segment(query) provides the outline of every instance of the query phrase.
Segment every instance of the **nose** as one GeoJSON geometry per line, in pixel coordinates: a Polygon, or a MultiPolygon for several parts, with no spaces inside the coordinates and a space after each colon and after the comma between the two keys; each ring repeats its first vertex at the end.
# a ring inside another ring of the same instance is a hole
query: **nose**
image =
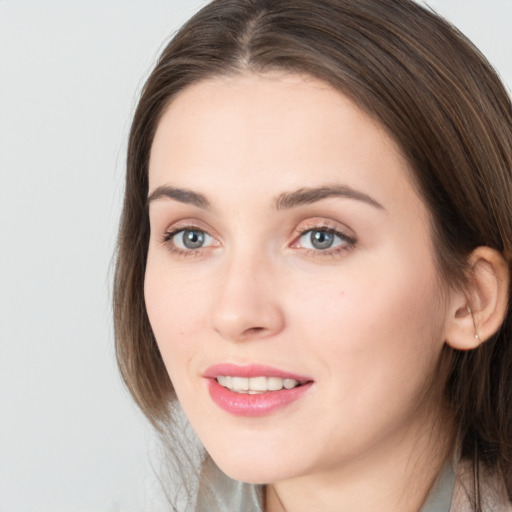
{"type": "Polygon", "coordinates": [[[231,341],[240,341],[270,337],[278,333],[285,327],[285,317],[279,298],[279,291],[276,285],[275,274],[270,261],[256,257],[254,258],[234,258],[229,262],[225,262],[225,269],[219,276],[219,284],[213,307],[213,328],[224,338],[231,341]]]}

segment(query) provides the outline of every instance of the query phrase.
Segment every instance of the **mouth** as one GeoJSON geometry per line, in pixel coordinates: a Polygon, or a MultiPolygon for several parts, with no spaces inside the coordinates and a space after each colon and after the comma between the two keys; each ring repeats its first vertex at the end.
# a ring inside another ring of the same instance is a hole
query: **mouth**
{"type": "Polygon", "coordinates": [[[219,384],[224,387],[235,393],[256,394],[279,391],[283,389],[289,390],[297,387],[301,385],[299,381],[291,378],[287,378],[260,376],[250,377],[252,378],[226,375],[219,375],[216,379],[219,384]]]}
{"type": "Polygon", "coordinates": [[[203,375],[207,380],[210,397],[217,406],[231,414],[241,416],[260,416],[269,414],[301,399],[313,385],[313,379],[293,374],[270,367],[257,365],[242,366],[227,364],[210,367],[203,375]]]}

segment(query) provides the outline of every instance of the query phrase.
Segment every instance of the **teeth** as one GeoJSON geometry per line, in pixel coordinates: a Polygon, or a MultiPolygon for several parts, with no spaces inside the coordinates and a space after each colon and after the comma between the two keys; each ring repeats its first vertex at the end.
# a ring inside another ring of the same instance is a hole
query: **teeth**
{"type": "Polygon", "coordinates": [[[297,382],[293,379],[284,379],[283,382],[283,386],[287,389],[291,389],[295,387],[297,382]]]}
{"type": "Polygon", "coordinates": [[[269,377],[267,380],[267,387],[269,391],[274,391],[282,389],[283,385],[283,379],[275,377],[269,377]]]}
{"type": "Polygon", "coordinates": [[[244,391],[249,390],[249,380],[248,378],[238,377],[233,377],[232,380],[232,388],[236,389],[237,390],[244,391]]]}
{"type": "Polygon", "coordinates": [[[261,376],[248,378],[231,376],[218,376],[217,380],[220,385],[229,389],[234,392],[250,394],[258,394],[270,391],[278,391],[284,388],[287,389],[291,389],[298,386],[299,382],[293,379],[284,379],[277,377],[269,377],[261,376]]]}
{"type": "Polygon", "coordinates": [[[218,383],[224,387],[228,387],[231,388],[232,386],[232,377],[230,376],[219,376],[217,379],[218,383]]]}
{"type": "Polygon", "coordinates": [[[251,391],[266,391],[268,390],[267,383],[267,378],[265,377],[254,377],[250,379],[248,384],[251,391]]]}

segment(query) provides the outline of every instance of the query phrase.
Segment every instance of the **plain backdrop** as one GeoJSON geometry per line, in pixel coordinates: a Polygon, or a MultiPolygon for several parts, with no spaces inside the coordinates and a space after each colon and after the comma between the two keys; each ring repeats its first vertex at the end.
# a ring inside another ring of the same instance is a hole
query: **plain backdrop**
{"type": "MultiPolygon", "coordinates": [[[[165,40],[204,2],[197,0],[118,0],[74,1],[0,0],[0,485],[0,512],[153,512],[158,509],[158,484],[149,455],[154,442],[150,428],[131,402],[119,379],[114,360],[110,299],[111,264],[123,187],[125,147],[131,117],[139,90],[165,40]]],[[[505,82],[512,85],[512,0],[433,0],[428,3],[464,31],[499,70],[505,82]]]]}

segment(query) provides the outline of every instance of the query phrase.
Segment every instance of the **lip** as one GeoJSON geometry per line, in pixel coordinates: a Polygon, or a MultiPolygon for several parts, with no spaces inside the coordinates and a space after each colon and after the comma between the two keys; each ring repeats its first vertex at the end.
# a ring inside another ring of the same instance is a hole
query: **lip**
{"type": "Polygon", "coordinates": [[[252,417],[268,415],[277,410],[281,409],[303,397],[313,385],[313,381],[308,377],[295,374],[272,367],[261,365],[248,365],[240,366],[232,364],[220,364],[208,368],[203,375],[207,381],[209,394],[215,404],[228,413],[239,416],[248,416],[252,417]],[[220,375],[227,375],[245,377],[252,377],[263,376],[297,380],[301,385],[291,389],[282,389],[278,391],[271,391],[258,394],[249,394],[233,392],[219,384],[216,379],[220,375]]]}
{"type": "Polygon", "coordinates": [[[294,379],[301,383],[312,381],[310,377],[298,375],[272,367],[258,364],[240,365],[227,363],[215,365],[210,367],[204,372],[203,376],[211,379],[215,379],[220,375],[247,377],[247,378],[260,376],[275,377],[286,379],[294,379]]]}

